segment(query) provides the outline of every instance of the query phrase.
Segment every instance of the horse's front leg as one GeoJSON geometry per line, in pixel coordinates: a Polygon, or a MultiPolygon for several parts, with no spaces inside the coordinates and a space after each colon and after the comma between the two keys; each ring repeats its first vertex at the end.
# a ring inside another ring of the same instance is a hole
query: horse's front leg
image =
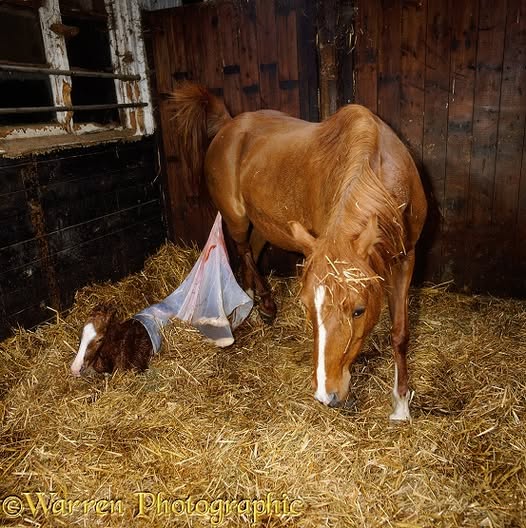
{"type": "Polygon", "coordinates": [[[390,314],[392,322],[391,336],[394,353],[395,367],[393,393],[394,403],[394,410],[390,416],[390,420],[410,420],[408,380],[408,376],[406,356],[409,337],[408,302],[408,293],[414,267],[415,257],[414,249],[408,253],[406,257],[394,266],[388,280],[388,299],[390,314]]]}

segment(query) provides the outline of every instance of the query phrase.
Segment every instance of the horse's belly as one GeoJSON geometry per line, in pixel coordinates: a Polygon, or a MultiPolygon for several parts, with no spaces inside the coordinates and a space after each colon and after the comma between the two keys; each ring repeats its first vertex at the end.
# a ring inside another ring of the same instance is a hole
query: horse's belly
{"type": "Polygon", "coordinates": [[[295,244],[288,227],[288,220],[273,218],[266,214],[257,212],[249,211],[249,217],[255,229],[257,229],[262,236],[273,245],[289,251],[301,251],[295,244]]]}
{"type": "Polygon", "coordinates": [[[289,222],[297,221],[310,227],[311,222],[305,209],[299,202],[298,198],[261,185],[257,187],[251,187],[251,192],[244,193],[245,205],[248,217],[253,225],[268,242],[287,251],[301,251],[296,244],[289,226],[289,222]]]}

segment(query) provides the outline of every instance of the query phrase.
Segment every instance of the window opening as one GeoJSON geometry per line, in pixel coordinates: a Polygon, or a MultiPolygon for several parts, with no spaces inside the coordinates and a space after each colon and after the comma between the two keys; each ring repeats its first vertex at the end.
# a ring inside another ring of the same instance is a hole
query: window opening
{"type": "MultiPolygon", "coordinates": [[[[63,25],[73,29],[75,34],[65,39],[69,65],[71,69],[83,69],[95,71],[109,72],[113,71],[111,58],[107,16],[103,2],[84,0],[60,0],[60,5],[63,25]]],[[[117,103],[114,79],[74,76],[71,80],[72,90],[71,97],[73,106],[88,105],[113,104],[117,103]]],[[[93,122],[102,124],[119,123],[119,113],[117,108],[103,109],[76,110],[74,114],[74,122],[79,123],[93,122]]]]}
{"type": "MultiPolygon", "coordinates": [[[[0,129],[0,153],[17,152],[33,145],[29,141],[22,145],[26,139],[67,135],[82,136],[89,133],[112,130],[127,137],[153,133],[154,128],[147,77],[145,52],[141,32],[141,16],[137,0],[113,2],[106,0],[0,0],[0,129]]],[[[70,139],[50,141],[50,145],[71,144],[70,139]]]]}
{"type": "MultiPolygon", "coordinates": [[[[39,20],[38,11],[30,8],[5,6],[0,6],[0,61],[8,63],[17,63],[46,66],[46,57],[39,20]],[[21,40],[20,35],[25,35],[21,40]]],[[[0,71],[0,92],[2,96],[0,106],[7,108],[15,108],[23,106],[34,107],[48,107],[53,106],[53,95],[51,89],[49,77],[43,74],[37,75],[31,75],[21,72],[12,72],[0,71]]],[[[16,114],[0,115],[0,126],[8,124],[10,125],[51,123],[57,120],[54,112],[39,112],[28,114],[16,114]]]]}

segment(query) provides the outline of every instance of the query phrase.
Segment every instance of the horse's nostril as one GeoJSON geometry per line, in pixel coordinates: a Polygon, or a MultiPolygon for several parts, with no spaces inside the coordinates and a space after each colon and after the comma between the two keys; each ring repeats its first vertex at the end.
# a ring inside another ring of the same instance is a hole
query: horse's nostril
{"type": "Polygon", "coordinates": [[[315,399],[327,406],[331,407],[335,407],[339,405],[339,400],[336,392],[328,393],[316,391],[314,395],[315,399]]]}
{"type": "Polygon", "coordinates": [[[328,406],[331,407],[336,407],[339,403],[338,397],[336,393],[334,392],[328,395],[330,399],[328,403],[328,406]]]}

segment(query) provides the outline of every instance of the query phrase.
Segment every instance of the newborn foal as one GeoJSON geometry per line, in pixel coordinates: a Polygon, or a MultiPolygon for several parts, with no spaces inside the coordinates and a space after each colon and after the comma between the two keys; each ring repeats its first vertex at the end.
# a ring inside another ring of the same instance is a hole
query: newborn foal
{"type": "Polygon", "coordinates": [[[107,305],[99,305],[93,310],[84,326],[80,344],[76,357],[71,366],[71,371],[74,376],[81,376],[84,371],[90,367],[99,373],[106,372],[111,373],[115,370],[135,369],[142,371],[148,368],[150,358],[153,354],[153,349],[151,341],[145,327],[138,321],[134,319],[128,319],[122,322],[116,321],[116,309],[107,305]]]}

